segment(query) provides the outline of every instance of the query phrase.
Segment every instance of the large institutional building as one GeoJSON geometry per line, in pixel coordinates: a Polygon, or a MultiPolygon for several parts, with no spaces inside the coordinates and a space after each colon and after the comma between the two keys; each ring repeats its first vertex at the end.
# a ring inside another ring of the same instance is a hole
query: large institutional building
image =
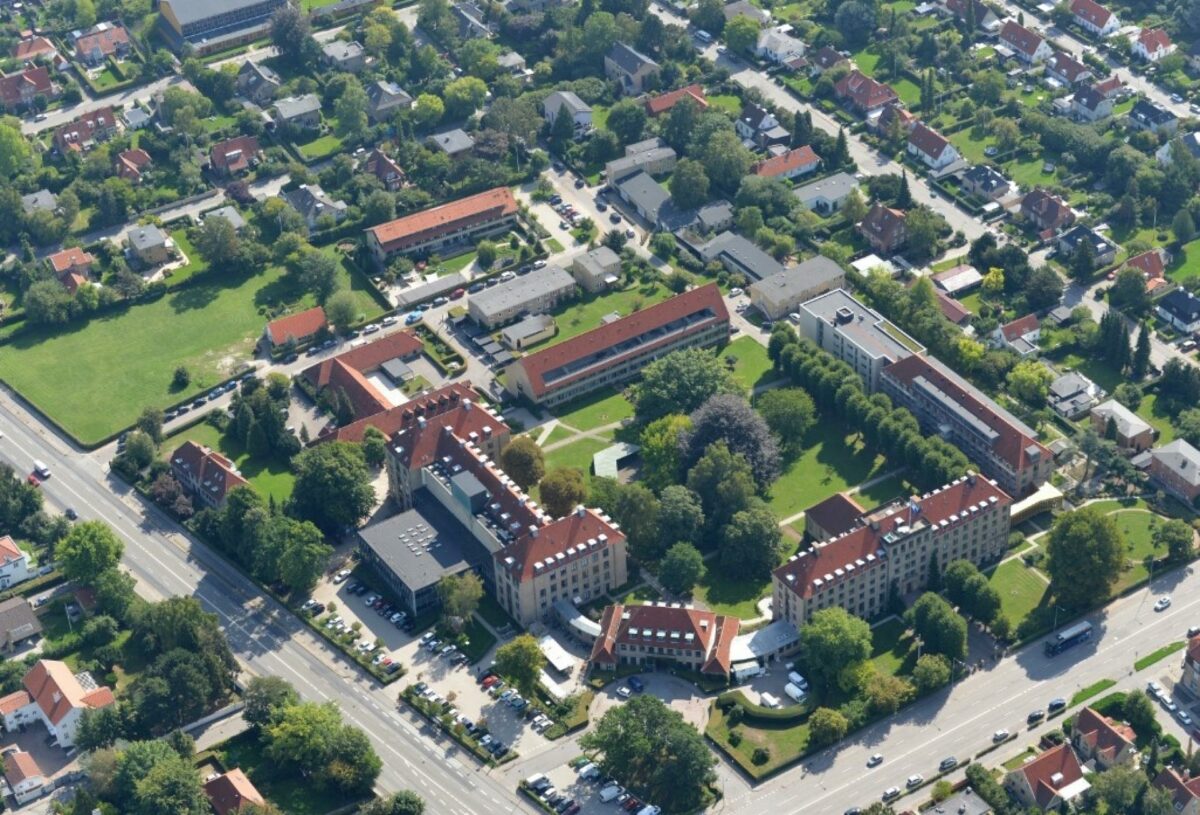
{"type": "Polygon", "coordinates": [[[516,224],[518,205],[510,190],[505,187],[499,187],[393,220],[366,230],[367,245],[378,267],[384,268],[392,258],[403,255],[420,256],[440,252],[449,248],[475,243],[484,238],[507,232],[516,224]]]}
{"type": "Polygon", "coordinates": [[[181,52],[188,48],[199,54],[214,52],[256,39],[266,34],[272,13],[287,4],[287,0],[162,0],[159,4],[160,18],[160,29],[173,49],[181,52]]]}
{"type": "Polygon", "coordinates": [[[868,620],[884,613],[893,587],[903,595],[924,590],[927,585],[931,557],[935,555],[941,569],[954,560],[965,559],[980,565],[998,560],[1006,550],[1012,499],[992,481],[972,473],[937,490],[906,500],[898,500],[854,517],[844,513],[832,513],[824,531],[829,538],[796,555],[773,573],[773,614],[776,619],[785,619],[798,628],[807,623],[815,611],[836,606],[868,620]]]}
{"type": "Polygon", "coordinates": [[[731,668],[733,643],[738,634],[740,622],[737,618],[673,604],[659,603],[628,606],[617,604],[606,607],[600,623],[600,633],[593,644],[590,660],[592,664],[605,669],[614,670],[620,665],[654,667],[660,665],[678,666],[705,674],[728,677],[731,668]]]}

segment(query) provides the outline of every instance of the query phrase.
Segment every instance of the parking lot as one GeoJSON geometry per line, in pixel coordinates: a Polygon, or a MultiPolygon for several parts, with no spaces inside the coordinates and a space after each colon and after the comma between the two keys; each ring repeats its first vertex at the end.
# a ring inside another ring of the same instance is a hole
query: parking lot
{"type": "Polygon", "coordinates": [[[569,763],[557,766],[548,771],[530,776],[524,779],[541,798],[564,815],[623,815],[627,812],[636,815],[652,805],[626,793],[614,780],[605,777],[585,757],[576,757],[569,763]],[[603,793],[608,800],[602,800],[601,794],[605,789],[610,791],[603,793]]]}
{"type": "MultiPolygon", "coordinates": [[[[656,696],[703,732],[707,720],[708,698],[697,695],[695,686],[687,681],[669,674],[643,673],[635,677],[644,687],[640,692],[656,696]]],[[[597,693],[590,712],[591,719],[595,721],[611,708],[628,700],[622,693],[622,689],[628,690],[631,695],[638,692],[629,680],[610,683],[602,692],[597,693]]]]}

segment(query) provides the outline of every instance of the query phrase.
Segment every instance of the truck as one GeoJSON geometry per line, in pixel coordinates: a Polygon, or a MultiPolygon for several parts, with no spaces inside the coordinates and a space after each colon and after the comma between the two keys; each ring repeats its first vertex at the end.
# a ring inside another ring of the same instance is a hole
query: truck
{"type": "Polygon", "coordinates": [[[780,700],[772,694],[763,692],[760,697],[762,706],[774,709],[780,708],[782,705],[780,700]]]}
{"type": "Polygon", "coordinates": [[[1093,630],[1092,623],[1084,621],[1069,627],[1059,632],[1050,639],[1044,642],[1044,648],[1047,656],[1055,656],[1076,645],[1090,640],[1093,630]]]}
{"type": "Polygon", "coordinates": [[[766,668],[757,664],[751,664],[743,667],[735,667],[733,673],[733,677],[735,684],[740,684],[754,678],[760,677],[766,674],[766,668]]]}
{"type": "Polygon", "coordinates": [[[620,796],[622,789],[619,785],[613,784],[601,790],[599,794],[599,798],[601,802],[607,803],[620,796]]]}

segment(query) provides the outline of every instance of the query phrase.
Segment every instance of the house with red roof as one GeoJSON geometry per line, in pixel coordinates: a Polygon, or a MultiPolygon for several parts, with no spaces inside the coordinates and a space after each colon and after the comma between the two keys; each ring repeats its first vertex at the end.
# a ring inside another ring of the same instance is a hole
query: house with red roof
{"type": "Polygon", "coordinates": [[[1066,52],[1056,52],[1045,62],[1045,70],[1047,75],[1059,81],[1069,88],[1094,79],[1094,74],[1090,67],[1076,59],[1066,52]]]}
{"type": "Polygon", "coordinates": [[[376,148],[371,153],[364,163],[363,168],[365,172],[376,177],[383,185],[385,189],[393,192],[403,188],[406,176],[399,164],[385,153],[376,148]]]}
{"type": "Polygon", "coordinates": [[[40,66],[34,66],[6,75],[0,76],[0,102],[7,111],[15,111],[32,106],[39,95],[50,102],[58,97],[58,86],[51,80],[48,69],[40,66]]]}
{"type": "Polygon", "coordinates": [[[236,487],[247,486],[249,482],[241,475],[236,466],[231,460],[205,446],[189,440],[185,442],[172,453],[170,461],[172,475],[200,506],[217,509],[223,507],[228,493],[236,487]]]}
{"type": "Polygon", "coordinates": [[[703,86],[698,83],[694,83],[683,88],[646,98],[644,104],[647,114],[653,118],[668,112],[677,104],[686,99],[691,100],[702,111],[707,109],[709,104],[703,86]]]}
{"type": "Polygon", "coordinates": [[[945,318],[957,325],[964,325],[972,316],[972,312],[960,301],[940,290],[934,290],[938,303],[939,309],[945,318]]]}
{"type": "Polygon", "coordinates": [[[889,256],[895,253],[907,240],[906,221],[906,213],[901,210],[887,207],[877,202],[857,226],[859,232],[877,253],[889,256]]]}
{"type": "Polygon", "coordinates": [[[1147,291],[1152,291],[1167,284],[1165,277],[1165,268],[1171,261],[1171,254],[1164,248],[1159,247],[1139,254],[1128,259],[1125,263],[1125,268],[1134,269],[1142,274],[1146,282],[1147,291]]]}
{"type": "Polygon", "coordinates": [[[76,58],[87,66],[94,67],[101,66],[107,57],[122,58],[128,56],[131,48],[130,39],[127,31],[121,23],[104,21],[96,24],[85,31],[71,36],[75,50],[76,58]]]}
{"type": "Polygon", "coordinates": [[[516,223],[518,205],[510,189],[505,186],[492,189],[366,229],[367,244],[378,267],[383,269],[392,258],[401,255],[426,255],[466,243],[473,244],[482,238],[506,232],[516,223]]]}
{"type": "Polygon", "coordinates": [[[1038,351],[1038,343],[1040,339],[1040,322],[1035,314],[1030,313],[1022,317],[1001,325],[993,333],[991,339],[993,346],[999,348],[1006,348],[1013,351],[1023,358],[1035,356],[1038,351]]]}
{"type": "Polygon", "coordinates": [[[589,660],[592,666],[613,671],[620,665],[651,667],[678,667],[703,674],[728,678],[731,670],[731,647],[741,622],[735,617],[717,614],[673,603],[659,602],[643,605],[610,605],[605,608],[600,623],[600,633],[594,643],[589,660]]]}
{"type": "Polygon", "coordinates": [[[1134,55],[1147,62],[1156,62],[1174,53],[1177,49],[1165,30],[1158,28],[1141,28],[1137,35],[1131,38],[1131,50],[1134,55]]]}
{"type": "Polygon", "coordinates": [[[1091,707],[1086,707],[1076,716],[1071,733],[1071,742],[1083,763],[1094,762],[1095,769],[1102,771],[1118,765],[1137,765],[1139,756],[1136,745],[1136,732],[1127,724],[1115,721],[1099,713],[1091,707]]]}
{"type": "Polygon", "coordinates": [[[77,247],[70,247],[47,256],[47,262],[54,275],[72,296],[82,286],[90,282],[95,258],[85,251],[77,247]]]}
{"type": "Polygon", "coordinates": [[[1043,812],[1056,811],[1064,805],[1068,806],[1091,788],[1085,777],[1080,763],[1070,744],[1062,744],[1048,750],[1005,775],[1003,787],[1024,807],[1035,807],[1043,812]]]}
{"type": "Polygon", "coordinates": [[[1053,54],[1053,50],[1042,36],[1030,30],[1010,19],[1004,23],[999,36],[1000,41],[1013,50],[1019,59],[1027,64],[1036,64],[1044,61],[1053,54]]]}
{"type": "Polygon", "coordinates": [[[1114,99],[1120,94],[1125,87],[1124,81],[1120,78],[1119,73],[1115,72],[1106,79],[1099,82],[1095,83],[1093,87],[1107,98],[1114,99]]]}
{"type": "Polygon", "coordinates": [[[151,156],[145,151],[139,148],[135,148],[118,153],[114,160],[114,168],[118,176],[137,184],[142,180],[143,171],[152,164],[151,156]]]}
{"type": "Polygon", "coordinates": [[[323,307],[319,306],[279,318],[268,323],[265,329],[264,338],[272,348],[278,348],[289,342],[301,345],[309,341],[326,328],[328,324],[323,307]]]}
{"type": "Polygon", "coordinates": [[[905,595],[926,588],[931,558],[936,558],[942,569],[953,560],[966,559],[981,566],[1001,559],[1006,550],[1012,500],[996,483],[972,473],[927,494],[897,500],[851,517],[852,501],[823,502],[812,509],[819,513],[818,523],[834,536],[819,540],[773,571],[773,619],[786,620],[798,628],[806,624],[816,611],[835,606],[868,620],[885,611],[893,584],[905,595]]]}
{"type": "Polygon", "coordinates": [[[31,576],[29,569],[28,555],[21,549],[17,545],[11,536],[5,535],[0,538],[0,589],[6,589],[26,580],[31,576]]]}
{"type": "Polygon", "coordinates": [[[850,60],[831,46],[825,45],[816,51],[807,54],[812,75],[817,76],[835,67],[845,64],[850,64],[850,60]]]}
{"type": "Polygon", "coordinates": [[[419,356],[424,344],[410,331],[397,331],[372,342],[351,349],[336,356],[327,358],[301,372],[300,378],[318,401],[324,391],[334,392],[338,400],[347,400],[356,420],[373,416],[408,400],[393,395],[389,386],[402,387],[406,363],[419,356]]]}
{"type": "Polygon", "coordinates": [[[1097,36],[1106,37],[1116,32],[1120,27],[1120,22],[1116,14],[1093,0],[1071,0],[1070,9],[1076,23],[1084,29],[1097,36]]]}
{"type": "Polygon", "coordinates": [[[790,179],[813,173],[819,168],[821,159],[808,144],[761,161],[754,165],[754,173],[761,177],[768,177],[790,179]]]}
{"type": "Polygon", "coordinates": [[[1071,226],[1075,221],[1076,215],[1062,198],[1042,188],[1036,188],[1025,195],[1020,206],[1020,212],[1023,217],[1035,226],[1038,233],[1052,235],[1062,229],[1071,226]]]}
{"type": "Polygon", "coordinates": [[[835,493],[834,495],[805,510],[805,533],[817,542],[825,541],[843,534],[857,525],[866,510],[847,493],[835,493]]]}
{"type": "Polygon", "coordinates": [[[23,63],[46,61],[58,70],[62,70],[67,64],[65,59],[60,56],[55,46],[45,36],[34,36],[30,33],[12,46],[11,53],[13,58],[23,63]]]}
{"type": "Polygon", "coordinates": [[[1168,767],[1163,770],[1153,782],[1154,786],[1166,790],[1171,794],[1175,812],[1179,815],[1200,815],[1200,777],[1191,777],[1174,769],[1168,767]]]}
{"type": "Polygon", "coordinates": [[[18,749],[4,754],[4,776],[17,803],[21,805],[40,797],[47,792],[44,774],[31,753],[18,749]]]}
{"type": "Polygon", "coordinates": [[[239,812],[248,805],[266,806],[265,800],[253,784],[240,768],[235,768],[208,780],[203,787],[204,794],[208,799],[216,815],[228,815],[239,812]]]}
{"type": "Polygon", "coordinates": [[[74,746],[77,730],[84,711],[106,707],[116,702],[111,688],[97,684],[88,672],[72,673],[65,662],[43,659],[35,663],[25,675],[22,689],[0,699],[0,711],[3,715],[4,729],[11,732],[22,726],[41,722],[48,730],[52,739],[64,750],[74,746]]]}
{"type": "Polygon", "coordinates": [[[1200,636],[1196,636],[1189,641],[1185,655],[1182,674],[1180,681],[1184,688],[1196,695],[1200,695],[1200,636]]]}
{"type": "Polygon", "coordinates": [[[918,159],[931,170],[936,172],[943,170],[961,158],[955,147],[939,133],[923,123],[917,123],[910,132],[906,148],[908,154],[918,159]]]}
{"type": "Polygon", "coordinates": [[[209,158],[212,171],[222,177],[232,177],[248,171],[258,159],[262,152],[258,140],[252,136],[239,136],[218,143],[212,146],[209,158]]]}
{"type": "Polygon", "coordinates": [[[118,133],[119,125],[114,113],[112,107],[105,107],[83,114],[74,120],[56,129],[53,135],[53,143],[59,154],[65,156],[71,153],[84,153],[93,148],[97,143],[105,141],[118,133]]]}
{"type": "Polygon", "coordinates": [[[882,110],[887,105],[898,101],[899,97],[889,85],[879,82],[855,69],[848,73],[834,85],[835,96],[851,109],[865,117],[882,110]]]}

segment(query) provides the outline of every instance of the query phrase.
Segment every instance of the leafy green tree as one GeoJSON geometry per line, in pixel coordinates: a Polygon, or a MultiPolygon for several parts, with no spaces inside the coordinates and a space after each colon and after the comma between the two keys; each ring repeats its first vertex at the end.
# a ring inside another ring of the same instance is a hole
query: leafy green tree
{"type": "Polygon", "coordinates": [[[361,449],[358,445],[337,441],[321,444],[303,451],[293,459],[293,469],[297,474],[289,509],[290,513],[303,520],[310,520],[326,533],[334,533],[345,527],[354,526],[369,513],[376,500],[370,474],[361,449]]]}
{"type": "Polygon", "coordinates": [[[709,199],[709,179],[704,165],[697,161],[685,158],[679,160],[669,182],[669,186],[673,202],[681,209],[693,209],[699,207],[709,199]]]}
{"type": "Polygon", "coordinates": [[[324,303],[339,288],[338,265],[335,259],[327,254],[310,248],[302,254],[295,264],[301,285],[305,291],[312,293],[319,303],[324,303]]]}
{"type": "Polygon", "coordinates": [[[336,290],[325,301],[324,308],[328,322],[341,331],[347,331],[359,317],[360,313],[359,307],[353,292],[346,290],[336,290]]]}
{"type": "Polygon", "coordinates": [[[697,544],[704,526],[704,514],[698,496],[686,487],[681,485],[672,485],[663,490],[659,498],[658,529],[661,540],[697,544]]]}
{"type": "Polygon", "coordinates": [[[691,427],[691,420],[686,416],[675,414],[668,414],[652,421],[643,429],[639,438],[642,460],[642,479],[650,488],[661,491],[678,482],[682,469],[682,457],[679,444],[680,435],[691,427]]]}
{"type": "Polygon", "coordinates": [[[207,217],[195,231],[194,238],[194,246],[203,258],[208,261],[211,268],[222,271],[233,271],[242,253],[242,241],[237,231],[226,217],[207,217]]]}
{"type": "Polygon", "coordinates": [[[59,542],[55,550],[55,558],[64,576],[69,580],[88,586],[95,577],[117,565],[123,553],[124,544],[107,524],[101,521],[84,521],[75,525],[67,536],[59,542]]]}
{"type": "Polygon", "coordinates": [[[488,93],[487,86],[480,78],[472,76],[464,76],[454,80],[445,86],[442,96],[447,113],[452,119],[464,118],[473,114],[482,106],[488,93]]]}
{"type": "Polygon", "coordinates": [[[913,685],[901,678],[881,671],[875,667],[873,663],[867,662],[860,676],[860,689],[871,710],[878,713],[889,714],[894,713],[911,699],[915,692],[913,685]]]}
{"type": "Polygon", "coordinates": [[[457,630],[461,630],[464,622],[470,620],[483,596],[483,586],[479,576],[470,570],[460,575],[448,575],[440,580],[437,588],[443,611],[443,619],[447,620],[457,630]]]}
{"type": "Polygon", "coordinates": [[[1135,805],[1143,794],[1149,782],[1144,772],[1136,767],[1112,766],[1104,772],[1094,774],[1091,779],[1092,785],[1089,794],[1090,799],[1101,802],[1104,812],[1115,813],[1132,813],[1138,811],[1135,805]]]}
{"type": "Polygon", "coordinates": [[[1050,533],[1047,549],[1046,570],[1051,579],[1051,590],[1059,603],[1070,608],[1081,609],[1106,599],[1119,576],[1126,550],[1124,538],[1112,517],[1104,515],[1091,506],[1060,514],[1050,533]]]}
{"type": "Polygon", "coordinates": [[[284,679],[273,676],[251,677],[247,683],[242,695],[244,704],[243,719],[252,726],[261,727],[272,721],[284,709],[298,703],[300,699],[294,688],[284,679]]]}
{"type": "Polygon", "coordinates": [[[1187,244],[1196,238],[1197,232],[1196,226],[1190,212],[1187,208],[1181,208],[1176,214],[1172,222],[1172,230],[1179,244],[1187,244]]]}
{"type": "Polygon", "coordinates": [[[587,486],[581,471],[572,467],[559,467],[547,473],[540,483],[540,492],[543,506],[550,515],[557,518],[565,516],[587,498],[587,486]]]}
{"type": "Polygon", "coordinates": [[[815,746],[823,746],[833,744],[843,739],[848,730],[848,723],[844,715],[836,710],[824,707],[819,707],[809,716],[810,743],[815,746]]]}
{"type": "Polygon", "coordinates": [[[307,16],[296,5],[284,4],[271,17],[270,36],[273,44],[278,50],[284,61],[297,68],[302,67],[310,55],[311,31],[307,16]]]}
{"type": "Polygon", "coordinates": [[[511,439],[501,453],[500,460],[502,468],[506,474],[524,490],[527,491],[540,482],[545,474],[545,459],[541,448],[529,435],[519,435],[511,439]]]}
{"type": "Polygon", "coordinates": [[[163,428],[164,414],[161,409],[153,407],[146,407],[141,413],[135,424],[138,429],[152,439],[155,444],[161,443],[163,436],[163,428]]]}
{"type": "Polygon", "coordinates": [[[9,123],[16,119],[11,119],[0,122],[0,177],[8,179],[20,172],[33,169],[33,154],[29,144],[18,128],[9,123]]]}
{"type": "Polygon", "coordinates": [[[918,691],[925,693],[947,684],[951,677],[951,666],[947,658],[939,654],[923,654],[918,659],[913,670],[913,680],[918,691]]]}
{"type": "Polygon", "coordinates": [[[960,659],[965,658],[967,642],[967,622],[940,596],[931,592],[925,592],[906,614],[914,631],[924,644],[925,651],[960,659]]]}
{"type": "Polygon", "coordinates": [[[1135,349],[1131,365],[1131,375],[1134,380],[1142,380],[1150,370],[1151,345],[1148,326],[1143,322],[1140,326],[1135,349]]]}
{"type": "Polygon", "coordinates": [[[670,547],[659,564],[659,578],[663,586],[675,594],[687,595],[703,576],[705,567],[702,555],[691,543],[679,542],[670,547]]]}
{"type": "Polygon", "coordinates": [[[749,507],[756,491],[756,486],[750,465],[743,455],[731,452],[724,441],[718,441],[708,446],[704,454],[688,473],[687,486],[700,500],[710,531],[715,531],[725,526],[735,514],[749,507]]]}
{"type": "Polygon", "coordinates": [[[686,449],[685,467],[695,463],[713,443],[723,441],[733,453],[743,455],[750,465],[758,485],[764,488],[778,477],[780,470],[778,446],[765,421],[741,396],[732,394],[719,394],[711,397],[690,416],[692,427],[681,436],[680,444],[686,449]]]}
{"type": "Polygon", "coordinates": [[[779,563],[782,552],[782,534],[776,517],[766,504],[756,498],[748,508],[733,515],[728,525],[722,530],[720,558],[723,571],[737,578],[752,579],[765,579],[779,563]]]}
{"type": "Polygon", "coordinates": [[[95,709],[86,709],[81,716],[75,742],[79,750],[88,751],[111,746],[119,740],[128,738],[131,730],[127,705],[119,702],[103,708],[95,709]]]}
{"type": "Polygon", "coordinates": [[[643,137],[647,121],[645,107],[637,101],[632,99],[621,99],[610,108],[605,127],[616,135],[622,145],[626,145],[640,141],[643,137]]]}
{"type": "Polygon", "coordinates": [[[426,129],[432,127],[443,119],[445,112],[444,102],[438,96],[427,93],[423,93],[418,96],[411,113],[412,120],[417,128],[426,129]]]}
{"type": "Polygon", "coordinates": [[[736,192],[742,180],[748,173],[754,159],[753,154],[745,147],[732,129],[716,131],[699,149],[694,157],[704,166],[711,184],[728,193],[736,192]]]}
{"type": "Polygon", "coordinates": [[[1123,717],[1135,731],[1141,734],[1149,734],[1155,732],[1156,726],[1156,714],[1155,707],[1148,695],[1139,689],[1135,689],[1126,694],[1125,700],[1121,710],[1123,717]]]}
{"type": "Polygon", "coordinates": [[[423,815],[425,810],[424,800],[414,792],[407,790],[403,790],[385,798],[377,798],[366,805],[361,811],[363,815],[423,815]]]}
{"type": "Polygon", "coordinates": [[[863,620],[838,607],[831,607],[814,612],[807,624],[800,629],[800,648],[804,664],[808,667],[813,683],[820,689],[828,691],[837,688],[839,679],[843,671],[854,668],[867,660],[871,652],[872,643],[870,626],[863,620]]]}
{"type": "Polygon", "coordinates": [[[1008,374],[1007,383],[1010,392],[1029,405],[1036,408],[1044,406],[1046,401],[1050,384],[1054,378],[1054,374],[1043,364],[1035,360],[1025,360],[1016,364],[1008,374]]]}
{"type": "Polygon", "coordinates": [[[622,782],[632,792],[645,800],[670,801],[673,809],[687,811],[700,805],[705,787],[716,778],[713,769],[716,759],[695,727],[684,720],[682,716],[653,695],[640,694],[621,705],[610,708],[580,740],[581,748],[597,755],[602,772],[622,782]]]}
{"type": "Polygon", "coordinates": [[[528,634],[522,634],[498,648],[495,655],[496,670],[501,676],[505,677],[517,687],[525,697],[532,695],[538,683],[540,674],[546,663],[546,659],[536,639],[528,634]]]}
{"type": "Polygon", "coordinates": [[[278,566],[279,579],[293,592],[304,594],[312,591],[325,570],[333,550],[325,541],[319,529],[311,522],[300,522],[285,519],[284,523],[276,526],[284,540],[278,566]]]}
{"type": "Polygon", "coordinates": [[[727,23],[724,30],[724,38],[727,45],[734,52],[744,54],[752,53],[756,46],[760,28],[759,24],[756,20],[744,15],[739,15],[727,23]]]}
{"type": "Polygon", "coordinates": [[[1194,553],[1194,532],[1188,523],[1179,519],[1169,519],[1158,523],[1152,532],[1151,538],[1153,546],[1159,550],[1165,549],[1170,560],[1180,562],[1190,560],[1194,553]]]}
{"type": "Polygon", "coordinates": [[[816,422],[817,416],[815,405],[808,393],[799,387],[769,389],[756,400],[755,407],[779,442],[781,448],[789,458],[793,458],[801,452],[805,438],[816,422]]]}
{"type": "Polygon", "coordinates": [[[343,137],[358,137],[365,132],[368,126],[368,112],[369,100],[361,83],[354,75],[348,75],[345,80],[344,85],[334,104],[334,111],[337,122],[336,132],[343,137]]]}
{"type": "Polygon", "coordinates": [[[375,468],[381,467],[385,463],[387,452],[387,441],[383,433],[373,426],[369,426],[364,433],[362,443],[364,459],[368,466],[375,468]]]}

